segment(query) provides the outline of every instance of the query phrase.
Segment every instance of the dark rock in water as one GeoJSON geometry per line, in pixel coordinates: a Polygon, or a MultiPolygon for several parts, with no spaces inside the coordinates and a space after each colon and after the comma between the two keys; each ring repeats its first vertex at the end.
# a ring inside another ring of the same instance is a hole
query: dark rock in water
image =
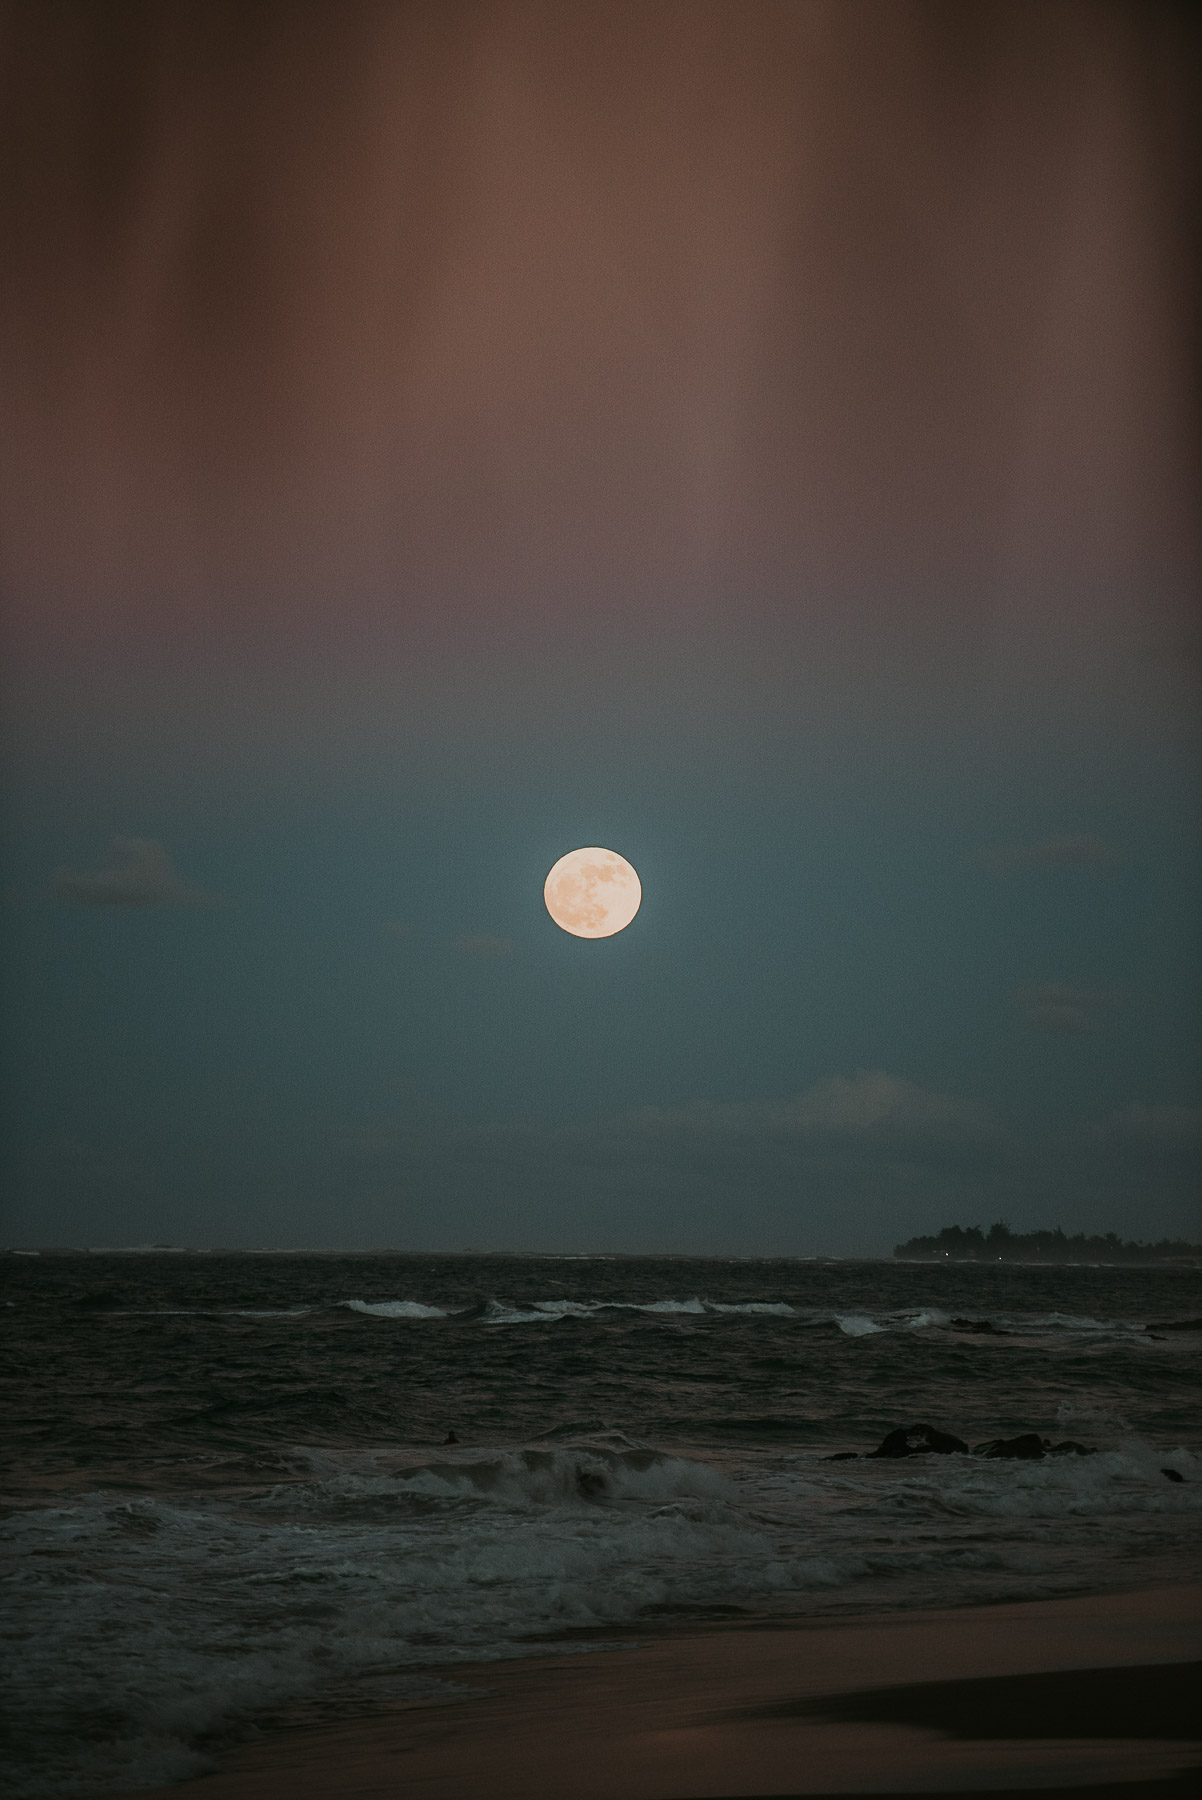
{"type": "MultiPolygon", "coordinates": [[[[899,1428],[889,1433],[876,1450],[865,1454],[871,1458],[898,1458],[912,1455],[969,1453],[969,1446],[959,1437],[924,1424],[918,1424],[907,1428],[899,1428]]],[[[1097,1454],[1095,1450],[1070,1440],[1053,1444],[1051,1440],[1032,1432],[1009,1439],[996,1439],[975,1446],[970,1454],[992,1459],[1036,1460],[1048,1456],[1097,1454]]],[[[839,1452],[828,1456],[824,1460],[838,1462],[857,1459],[856,1452],[839,1452]]]]}
{"type": "Polygon", "coordinates": [[[456,1434],[451,1429],[443,1441],[443,1446],[456,1445],[459,1441],[456,1434]]]}
{"type": "Polygon", "coordinates": [[[918,1424],[907,1428],[899,1428],[887,1434],[879,1447],[868,1455],[874,1458],[897,1458],[918,1454],[932,1454],[967,1453],[969,1447],[964,1441],[952,1434],[942,1432],[925,1424],[918,1424]]]}
{"type": "Polygon", "coordinates": [[[1069,1439],[1053,1444],[1050,1439],[1031,1432],[1008,1439],[992,1440],[974,1447],[973,1455],[994,1459],[1036,1460],[1045,1456],[1084,1455],[1096,1454],[1096,1450],[1069,1439]]]}
{"type": "Polygon", "coordinates": [[[988,1320],[973,1320],[965,1318],[952,1318],[949,1328],[954,1330],[976,1334],[1010,1335],[988,1320]]]}
{"type": "Polygon", "coordinates": [[[1185,1479],[1181,1473],[1175,1469],[1168,1467],[1164,1467],[1159,1471],[1163,1476],[1170,1481],[1176,1483],[1183,1483],[1185,1479]]]}
{"type": "Polygon", "coordinates": [[[1193,1331],[1202,1332],[1202,1318],[1198,1319],[1152,1322],[1145,1325],[1145,1331],[1158,1333],[1182,1331],[1193,1331]]]}
{"type": "Polygon", "coordinates": [[[1050,1447],[1048,1442],[1034,1433],[1026,1433],[1007,1440],[993,1440],[975,1447],[972,1454],[993,1459],[1012,1459],[1033,1460],[1042,1458],[1050,1447]]]}

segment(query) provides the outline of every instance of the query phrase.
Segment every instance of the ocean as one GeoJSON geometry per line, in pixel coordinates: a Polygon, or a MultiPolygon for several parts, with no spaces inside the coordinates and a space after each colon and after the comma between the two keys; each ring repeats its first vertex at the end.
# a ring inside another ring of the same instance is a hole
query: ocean
{"type": "Polygon", "coordinates": [[[1077,1594],[1202,1576],[1202,1331],[1146,1329],[1202,1314],[1202,1272],[1187,1269],[652,1258],[210,1253],[48,1253],[0,1257],[7,1460],[3,1519],[7,1793],[15,1800],[90,1794],[187,1778],[215,1766],[223,1744],[285,1718],[338,1716],[407,1697],[452,1703],[467,1690],[456,1666],[560,1648],[589,1652],[704,1620],[909,1609],[1077,1594]],[[1030,1431],[1095,1449],[1025,1462],[960,1454],[829,1462],[919,1421],[977,1443],[1030,1431]]]}

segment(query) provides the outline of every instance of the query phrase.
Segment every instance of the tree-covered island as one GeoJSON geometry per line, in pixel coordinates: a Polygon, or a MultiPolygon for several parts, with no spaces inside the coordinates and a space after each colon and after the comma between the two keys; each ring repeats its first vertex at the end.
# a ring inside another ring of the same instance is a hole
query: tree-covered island
{"type": "Polygon", "coordinates": [[[1156,1243],[1125,1242],[1112,1231],[1103,1235],[1067,1234],[1060,1228],[1014,1233],[1005,1221],[997,1221],[984,1233],[980,1227],[948,1226],[933,1236],[917,1236],[894,1247],[893,1256],[898,1259],[928,1261],[983,1262],[1000,1261],[1062,1263],[1135,1263],[1202,1262],[1202,1246],[1179,1240],[1163,1239],[1156,1243]]]}

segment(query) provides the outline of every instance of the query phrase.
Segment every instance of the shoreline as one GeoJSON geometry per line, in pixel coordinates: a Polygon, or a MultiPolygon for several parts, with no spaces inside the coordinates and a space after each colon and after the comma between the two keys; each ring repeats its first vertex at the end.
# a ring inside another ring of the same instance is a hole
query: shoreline
{"type": "MultiPolygon", "coordinates": [[[[767,1800],[769,1796],[932,1795],[1095,1794],[1120,1800],[1193,1793],[1202,1783],[1202,1731],[1192,1706],[1202,1648],[1202,1586],[1172,1585],[1059,1599],[809,1620],[795,1616],[663,1631],[590,1654],[561,1649],[505,1661],[433,1665],[397,1672],[398,1682],[419,1673],[476,1689],[462,1700],[394,1700],[367,1717],[306,1726],[281,1721],[258,1741],[228,1750],[220,1771],[185,1784],[196,1800],[249,1800],[286,1791],[292,1800],[393,1800],[401,1791],[433,1800],[767,1800]]],[[[124,1791],[159,1800],[184,1791],[174,1786],[124,1791]]]]}

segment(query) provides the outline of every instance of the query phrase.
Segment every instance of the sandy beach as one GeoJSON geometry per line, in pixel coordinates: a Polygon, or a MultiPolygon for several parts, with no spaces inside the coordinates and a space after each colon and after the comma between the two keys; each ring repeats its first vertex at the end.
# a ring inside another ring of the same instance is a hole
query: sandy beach
{"type": "MultiPolygon", "coordinates": [[[[771,1795],[1103,1792],[1115,1800],[1202,1792],[1202,1732],[1196,1708],[1202,1629],[1202,1588],[1183,1586],[1091,1597],[842,1620],[719,1627],[688,1635],[671,1634],[601,1654],[565,1654],[439,1670],[484,1692],[454,1705],[400,1704],[368,1719],[270,1734],[223,1757],[223,1770],[189,1785],[199,1800],[249,1800],[286,1792],[294,1800],[375,1800],[402,1794],[440,1800],[718,1800],[771,1795]]],[[[181,1790],[141,1790],[145,1800],[181,1790]]]]}

